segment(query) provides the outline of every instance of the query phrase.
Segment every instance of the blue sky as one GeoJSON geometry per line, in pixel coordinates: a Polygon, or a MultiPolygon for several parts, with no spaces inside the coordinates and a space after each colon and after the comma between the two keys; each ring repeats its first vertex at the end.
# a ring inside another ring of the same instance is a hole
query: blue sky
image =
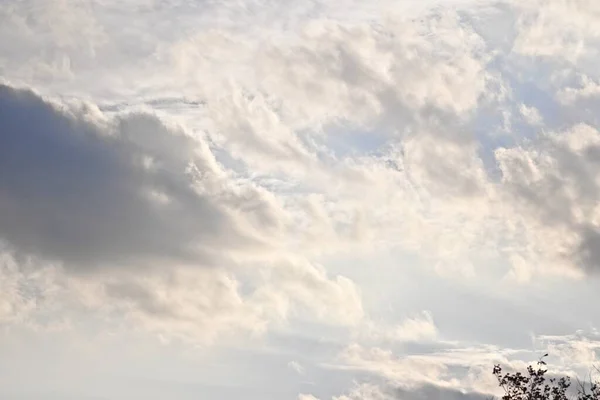
{"type": "Polygon", "coordinates": [[[600,100],[599,49],[600,6],[591,0],[470,1],[354,0],[309,1],[85,0],[21,0],[0,3],[0,397],[15,399],[177,399],[346,400],[481,399],[498,394],[491,372],[494,363],[518,370],[548,351],[550,372],[576,376],[596,365],[600,349],[598,275],[600,268],[600,127],[596,111],[600,100]]]}

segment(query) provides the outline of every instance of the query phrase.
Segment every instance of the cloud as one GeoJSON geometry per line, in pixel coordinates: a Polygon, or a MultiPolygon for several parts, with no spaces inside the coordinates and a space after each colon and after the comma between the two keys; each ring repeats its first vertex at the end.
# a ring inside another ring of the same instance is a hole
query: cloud
{"type": "MultiPolygon", "coordinates": [[[[348,394],[333,397],[332,400],[483,400],[489,398],[482,394],[476,393],[463,392],[456,390],[444,388],[433,385],[427,385],[413,389],[405,389],[399,388],[395,389],[391,387],[371,384],[361,384],[349,391],[348,394]]],[[[305,395],[301,395],[298,400],[311,399],[315,397],[305,395]]]]}
{"type": "MultiPolygon", "coordinates": [[[[54,329],[84,325],[87,332],[117,327],[204,346],[253,343],[253,353],[268,352],[276,334],[302,337],[327,353],[318,368],[297,348],[287,348],[278,363],[301,374],[308,369],[318,383],[320,366],[332,367],[330,356],[343,348],[333,368],[376,381],[349,391],[336,399],[476,399],[496,388],[488,369],[495,363],[521,369],[533,351],[450,341],[443,330],[467,332],[437,310],[448,310],[446,293],[460,294],[452,303],[467,305],[463,315],[484,315],[486,309],[519,311],[508,319],[522,324],[503,335],[490,324],[469,337],[492,335],[512,344],[527,326],[526,315],[543,315],[531,325],[561,327],[565,322],[535,302],[520,303],[513,293],[539,294],[553,275],[580,278],[597,272],[600,262],[599,175],[598,66],[598,7],[593,0],[466,2],[433,2],[416,11],[414,2],[379,0],[366,6],[353,0],[281,2],[226,2],[168,1],[100,2],[49,0],[39,4],[27,1],[0,4],[0,73],[7,81],[0,90],[0,325],[54,329]],[[534,286],[515,289],[511,279],[534,286]],[[477,295],[482,304],[466,303],[477,295]],[[432,289],[421,293],[415,283],[432,289]]],[[[597,337],[578,334],[565,337],[535,337],[533,342],[556,353],[553,373],[582,368],[597,360],[597,337]]],[[[301,400],[317,400],[307,393],[301,400]]]]}
{"type": "Polygon", "coordinates": [[[326,324],[354,326],[360,323],[365,316],[359,287],[351,280],[343,276],[329,277],[323,268],[300,259],[290,259],[286,262],[282,261],[264,272],[266,283],[257,290],[257,296],[263,298],[265,303],[277,313],[287,315],[291,307],[298,318],[306,320],[315,319],[326,324]]]}
{"type": "Polygon", "coordinates": [[[587,375],[592,368],[597,364],[598,356],[600,353],[600,334],[596,329],[589,331],[580,330],[570,335],[540,335],[535,337],[535,344],[540,348],[547,348],[550,355],[550,360],[566,369],[571,369],[583,375],[587,375]]]}
{"type": "Polygon", "coordinates": [[[52,291],[52,285],[48,285],[51,281],[48,277],[48,270],[43,274],[36,274],[24,265],[19,265],[18,261],[3,251],[0,256],[0,324],[5,325],[24,321],[32,311],[36,308],[38,300],[37,297],[47,297],[52,291]],[[24,290],[25,287],[34,289],[29,293],[24,290]],[[35,291],[39,291],[38,296],[36,295],[35,291]]]}
{"type": "MultiPolygon", "coordinates": [[[[101,179],[89,189],[77,184],[86,193],[102,192],[106,199],[95,212],[103,216],[103,224],[90,224],[83,218],[61,218],[63,232],[46,241],[49,221],[32,217],[18,228],[11,223],[10,241],[56,259],[80,264],[157,263],[158,258],[212,265],[220,263],[220,258],[266,254],[270,246],[295,248],[310,258],[352,250],[399,246],[423,254],[439,272],[458,271],[465,275],[475,276],[474,259],[509,259],[511,275],[525,282],[537,273],[550,272],[578,276],[578,266],[594,264],[595,224],[570,231],[566,226],[546,223],[562,210],[551,210],[538,219],[539,208],[523,209],[525,190],[517,194],[506,178],[498,183],[498,174],[511,174],[502,154],[520,149],[521,138],[493,137],[494,120],[481,127],[489,109],[501,110],[514,130],[526,124],[553,129],[554,121],[538,98],[523,99],[515,69],[532,69],[518,57],[536,46],[528,20],[543,30],[553,29],[546,19],[555,16],[557,5],[542,2],[540,7],[501,4],[450,11],[443,7],[428,10],[415,19],[392,14],[378,22],[368,19],[295,17],[292,35],[277,36],[277,26],[267,24],[248,34],[229,27],[208,30],[210,23],[203,18],[197,28],[163,35],[135,31],[118,41],[105,14],[81,7],[74,11],[95,22],[82,34],[96,38],[90,59],[113,58],[122,68],[118,76],[101,67],[95,69],[108,92],[99,92],[85,77],[94,67],[80,61],[72,65],[75,80],[61,88],[66,94],[74,84],[90,97],[101,99],[114,118],[106,113],[77,122],[88,138],[110,132],[111,139],[99,141],[102,152],[118,162],[111,170],[100,156],[89,159],[122,180],[120,193],[103,189],[101,179]],[[196,138],[147,113],[122,113],[138,104],[158,108],[194,128],[196,138]],[[504,40],[516,45],[505,47],[483,27],[496,14],[515,22],[504,40]],[[371,147],[344,154],[335,146],[355,134],[371,147]],[[149,136],[169,138],[155,149],[142,146],[149,136]],[[132,76],[128,91],[113,82],[132,76]],[[552,249],[543,243],[550,237],[563,241],[552,249]],[[106,235],[99,230],[113,230],[118,225],[118,235],[106,235]],[[107,195],[123,197],[112,206],[107,195]],[[131,43],[137,43],[140,51],[129,51],[131,43]],[[83,243],[66,250],[64,243],[76,243],[83,243]],[[497,148],[497,142],[508,143],[505,150],[497,148]],[[109,141],[117,150],[103,150],[109,141]],[[146,227],[128,231],[125,225],[146,227]],[[177,174],[164,174],[165,165],[177,174]],[[132,166],[132,157],[144,159],[132,166]],[[460,228],[461,236],[448,234],[460,228]],[[115,216],[126,213],[130,221],[115,216]],[[166,241],[158,232],[169,233],[166,241]],[[140,130],[156,133],[135,134],[140,130]]],[[[17,32],[42,30],[44,10],[32,10],[36,18],[22,19],[23,9],[5,9],[17,32]]],[[[572,86],[561,75],[539,75],[540,90],[555,100],[572,86]]],[[[73,31],[83,17],[66,20],[65,32],[73,31]]],[[[64,38],[57,54],[71,55],[72,48],[64,38]]],[[[149,10],[143,26],[157,19],[160,9],[149,10]]],[[[537,57],[534,61],[549,66],[559,61],[537,57]]],[[[567,28],[587,37],[594,33],[574,27],[567,28]]],[[[576,21],[580,17],[570,4],[564,4],[576,21]]],[[[80,121],[79,111],[68,110],[69,118],[80,121]]],[[[226,20],[236,10],[220,10],[226,20]]],[[[180,5],[193,15],[188,3],[180,5]]],[[[87,152],[95,150],[83,140],[87,152]]],[[[49,92],[47,82],[38,86],[49,92]]],[[[83,207],[78,201],[73,214],[83,207]]]]}
{"type": "Polygon", "coordinates": [[[520,105],[519,110],[526,122],[532,125],[539,125],[543,124],[543,119],[538,110],[534,107],[530,107],[524,104],[520,105]]]}
{"type": "Polygon", "coordinates": [[[393,342],[424,342],[436,339],[439,332],[434,322],[432,314],[427,311],[423,311],[415,316],[406,318],[397,325],[389,326],[383,326],[372,321],[367,321],[364,330],[364,338],[369,340],[393,342]]]}
{"type": "Polygon", "coordinates": [[[63,313],[68,316],[75,310],[91,311],[97,316],[116,323],[124,318],[130,328],[151,332],[167,341],[180,340],[202,346],[208,346],[218,342],[226,343],[243,337],[257,337],[298,320],[312,323],[317,322],[332,326],[353,326],[361,320],[363,311],[360,294],[355,284],[347,278],[338,276],[332,278],[319,271],[318,280],[304,279],[301,275],[311,275],[317,273],[317,268],[304,262],[294,266],[283,260],[273,261],[273,265],[260,266],[243,263],[246,273],[224,265],[218,268],[187,268],[175,267],[150,273],[139,274],[134,271],[126,271],[98,274],[91,277],[70,277],[64,287],[63,313]],[[271,272],[278,269],[293,271],[287,278],[283,278],[271,272]]]}
{"type": "MultiPolygon", "coordinates": [[[[463,226],[464,209],[479,208],[460,200],[464,196],[481,205],[486,194],[485,170],[477,154],[477,139],[464,126],[477,108],[491,96],[495,78],[486,69],[491,58],[480,35],[456,12],[440,8],[427,11],[420,20],[394,14],[380,24],[370,20],[305,18],[294,22],[295,34],[285,40],[275,34],[270,41],[256,41],[273,27],[249,34],[231,29],[206,29],[204,18],[196,29],[172,32],[159,37],[152,28],[142,34],[135,29],[127,38],[112,37],[118,31],[109,28],[104,14],[82,9],[110,39],[106,45],[98,45],[95,58],[115,59],[122,67],[119,77],[102,68],[96,68],[95,79],[82,79],[92,68],[83,62],[73,65],[77,79],[69,83],[101,100],[108,96],[118,110],[136,104],[156,105],[156,99],[169,98],[165,86],[186,104],[197,105],[184,112],[169,109],[198,130],[219,159],[257,186],[274,179],[288,188],[269,195],[257,194],[265,214],[256,218],[275,218],[270,227],[277,232],[285,218],[291,215],[294,226],[268,238],[293,243],[309,255],[347,251],[348,245],[360,250],[392,241],[413,249],[421,236],[435,237],[429,244],[419,243],[416,247],[437,260],[439,265],[465,264],[463,251],[472,245],[454,238],[449,246],[444,231],[456,224],[463,226]],[[345,135],[348,129],[360,131],[369,142],[377,135],[382,142],[371,155],[358,147],[358,156],[340,156],[328,138],[345,135]],[[288,216],[269,203],[283,203],[287,209],[297,206],[288,216]],[[111,82],[98,91],[93,81],[111,82]],[[123,48],[139,39],[137,51],[123,48]],[[144,93],[136,91],[143,77],[144,93]],[[251,67],[241,69],[233,66],[247,63],[251,67]],[[155,38],[155,48],[145,46],[155,38]],[[448,198],[450,207],[438,201],[448,198]],[[118,82],[129,78],[126,86],[118,82]]],[[[160,249],[160,254],[192,252],[195,260],[201,255],[209,264],[217,249],[189,249],[188,237],[179,237],[175,249],[160,249]]],[[[212,218],[229,218],[222,202],[225,195],[203,195],[212,218]]],[[[250,240],[249,247],[258,246],[265,226],[260,226],[259,232],[240,232],[241,240],[250,240]]],[[[148,195],[168,207],[168,195],[156,189],[148,195]]],[[[475,237],[482,229],[478,215],[470,227],[475,237]]],[[[245,225],[247,215],[236,215],[233,225],[245,225]]],[[[34,20],[25,24],[31,30],[39,29],[34,20]]],[[[15,21],[21,12],[18,8],[9,13],[15,21]]],[[[153,10],[143,24],[157,17],[153,10]]],[[[69,57],[69,47],[59,51],[69,57]]],[[[221,10],[228,17],[233,10],[221,10]]],[[[232,205],[234,215],[240,207],[232,205]]],[[[200,210],[185,210],[188,215],[200,210]]],[[[133,6],[122,11],[132,13],[133,6]]]]}
{"type": "Polygon", "coordinates": [[[242,331],[261,334],[272,321],[283,321],[289,317],[315,318],[335,324],[356,324],[363,316],[360,294],[353,281],[341,276],[330,278],[325,271],[300,256],[290,257],[279,237],[288,216],[268,191],[237,177],[219,164],[202,138],[192,136],[181,127],[149,113],[124,113],[108,117],[90,103],[65,104],[48,101],[32,91],[0,86],[0,167],[4,173],[0,179],[0,237],[6,245],[3,270],[6,274],[2,319],[12,319],[29,309],[43,309],[46,288],[34,286],[25,273],[27,259],[33,272],[53,268],[58,272],[46,283],[57,287],[51,302],[65,317],[72,311],[94,310],[106,315],[121,315],[152,332],[199,342],[209,342],[224,334],[242,331]],[[21,284],[34,291],[31,298],[22,296],[21,284]],[[241,273],[242,266],[253,273],[241,273]]]}
{"type": "Polygon", "coordinates": [[[335,21],[311,21],[295,40],[266,48],[257,67],[257,74],[263,77],[260,89],[281,102],[282,113],[292,126],[304,126],[313,122],[322,126],[328,122],[341,122],[380,129],[391,134],[403,134],[411,125],[421,123],[429,118],[451,120],[448,116],[467,115],[477,106],[491,78],[485,71],[487,56],[483,51],[481,38],[466,25],[462,24],[458,16],[449,10],[428,13],[423,23],[395,16],[376,27],[368,23],[346,24],[335,21]]]}
{"type": "Polygon", "coordinates": [[[290,361],[287,365],[288,367],[300,375],[304,375],[305,373],[305,369],[301,364],[296,361],[290,361]]]}
{"type": "Polygon", "coordinates": [[[230,250],[264,246],[258,234],[251,234],[251,221],[238,213],[237,219],[233,210],[251,202],[257,202],[247,215],[253,214],[267,230],[278,226],[277,213],[256,193],[244,200],[233,191],[211,192],[211,187],[223,182],[225,175],[204,143],[186,137],[181,129],[167,126],[156,117],[148,114],[128,114],[109,121],[103,120],[96,110],[83,106],[78,110],[61,109],[28,91],[2,86],[0,90],[0,123],[3,134],[0,140],[0,167],[4,172],[0,181],[0,236],[20,251],[64,263],[67,268],[83,270],[106,264],[144,265],[149,262],[169,259],[184,263],[210,263],[210,254],[224,245],[230,250]]]}
{"type": "Polygon", "coordinates": [[[586,0],[580,1],[576,0],[558,1],[538,0],[526,3],[514,3],[518,17],[518,34],[515,39],[514,50],[520,53],[528,55],[561,58],[575,62],[584,57],[589,57],[590,53],[597,54],[594,44],[598,39],[597,31],[593,27],[598,20],[600,10],[597,3],[592,0],[586,0]]]}
{"type": "Polygon", "coordinates": [[[588,76],[584,75],[580,77],[577,87],[567,87],[561,90],[557,95],[559,101],[564,104],[569,104],[574,103],[583,99],[592,99],[600,96],[600,84],[599,84],[588,76]]]}
{"type": "Polygon", "coordinates": [[[465,392],[453,389],[442,388],[432,385],[428,385],[412,391],[404,389],[397,389],[394,398],[402,400],[478,400],[488,399],[490,397],[483,394],[472,392],[465,392]]]}
{"type": "Polygon", "coordinates": [[[496,154],[503,177],[503,185],[509,196],[509,200],[530,226],[525,233],[531,235],[537,246],[548,256],[564,260],[573,267],[581,266],[590,272],[596,270],[600,262],[594,249],[596,244],[598,187],[596,172],[598,166],[596,154],[599,143],[599,133],[593,128],[583,123],[563,132],[554,133],[541,137],[535,148],[518,147],[511,149],[498,149],[496,154]],[[533,235],[540,235],[540,241],[533,235]]]}
{"type": "Polygon", "coordinates": [[[505,371],[523,371],[529,363],[534,364],[542,354],[549,353],[549,357],[545,358],[549,375],[558,376],[586,376],[597,361],[600,350],[600,337],[596,328],[585,331],[581,330],[569,335],[532,335],[533,348],[508,348],[485,344],[474,344],[439,340],[431,342],[416,353],[407,348],[386,348],[379,346],[370,347],[356,343],[350,344],[339,354],[338,363],[329,367],[368,372],[373,379],[381,379],[384,383],[360,385],[342,399],[438,399],[482,399],[499,393],[497,382],[491,373],[491,366],[499,364],[505,371]]]}

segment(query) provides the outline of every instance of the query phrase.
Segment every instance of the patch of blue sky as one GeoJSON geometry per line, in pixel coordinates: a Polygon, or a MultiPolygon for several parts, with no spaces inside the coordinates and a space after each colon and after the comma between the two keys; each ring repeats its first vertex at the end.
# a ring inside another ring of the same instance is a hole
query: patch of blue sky
{"type": "Polygon", "coordinates": [[[255,170],[250,169],[248,165],[241,159],[233,155],[224,148],[213,144],[210,148],[218,163],[222,165],[225,169],[234,175],[239,179],[252,181],[255,184],[270,191],[282,196],[299,196],[310,193],[314,193],[315,189],[308,184],[296,179],[288,174],[284,171],[271,171],[267,173],[260,173],[255,170]]]}
{"type": "Polygon", "coordinates": [[[490,177],[495,180],[500,179],[500,171],[498,170],[494,153],[499,147],[510,148],[535,139],[543,129],[561,129],[568,125],[569,118],[564,109],[552,93],[550,88],[544,86],[529,73],[521,72],[518,77],[510,71],[511,67],[500,59],[495,63],[495,67],[502,74],[504,82],[510,90],[510,98],[508,102],[493,103],[478,110],[471,122],[469,127],[474,133],[479,143],[479,154],[490,177]],[[538,111],[541,118],[540,123],[534,124],[527,120],[520,110],[522,106],[533,108],[538,111]]]}
{"type": "Polygon", "coordinates": [[[484,110],[477,114],[473,120],[470,127],[473,131],[479,144],[478,150],[478,154],[482,161],[488,175],[492,181],[497,181],[502,177],[495,157],[495,151],[500,148],[510,148],[516,146],[524,140],[535,137],[539,129],[530,125],[522,120],[517,107],[513,107],[509,114],[505,114],[492,110],[484,110]]]}
{"type": "Polygon", "coordinates": [[[375,155],[385,148],[390,141],[390,137],[382,132],[371,130],[367,128],[363,128],[344,126],[331,128],[323,138],[323,144],[336,159],[343,159],[349,157],[353,157],[371,155],[375,155]]]}

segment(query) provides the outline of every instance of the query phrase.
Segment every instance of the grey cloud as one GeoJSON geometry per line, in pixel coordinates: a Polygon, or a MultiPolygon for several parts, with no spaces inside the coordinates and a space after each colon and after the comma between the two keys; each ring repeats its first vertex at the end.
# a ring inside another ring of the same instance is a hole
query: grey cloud
{"type": "Polygon", "coordinates": [[[600,267],[600,252],[598,248],[600,237],[594,215],[600,198],[600,187],[597,180],[598,170],[598,132],[592,127],[585,125],[576,125],[567,131],[540,138],[535,148],[517,148],[509,150],[510,156],[505,158],[502,151],[496,153],[505,177],[504,182],[518,208],[524,206],[523,215],[528,215],[544,227],[553,229],[557,228],[567,231],[575,237],[578,244],[570,250],[562,250],[561,256],[590,272],[597,271],[600,267]]]}
{"type": "Polygon", "coordinates": [[[192,139],[183,131],[150,114],[130,113],[108,118],[93,106],[66,106],[50,102],[30,91],[0,85],[0,246],[8,242],[8,254],[18,257],[33,255],[32,266],[39,274],[49,260],[64,265],[68,274],[57,271],[55,296],[48,302],[69,310],[98,310],[112,315],[125,314],[129,320],[155,333],[196,342],[208,343],[222,335],[244,332],[262,333],[270,321],[309,311],[320,319],[342,324],[356,323],[363,315],[360,295],[352,281],[343,277],[329,278],[325,272],[303,259],[295,263],[281,257],[285,249],[279,239],[285,231],[287,214],[273,195],[242,178],[238,179],[218,164],[207,145],[200,138],[192,139]],[[242,264],[248,267],[243,274],[234,268],[242,264]]]}
{"type": "Polygon", "coordinates": [[[474,392],[462,391],[455,389],[447,388],[433,384],[425,384],[420,386],[407,388],[401,387],[395,387],[390,384],[384,386],[368,384],[363,384],[351,391],[348,396],[333,397],[334,399],[355,400],[479,400],[490,399],[490,397],[480,393],[474,392]]]}
{"type": "Polygon", "coordinates": [[[256,245],[258,240],[243,233],[237,222],[224,204],[235,202],[231,197],[224,201],[202,186],[205,180],[218,179],[221,173],[207,148],[196,151],[199,145],[176,129],[168,127],[156,117],[148,114],[130,114],[118,116],[108,124],[94,121],[84,109],[66,110],[43,99],[31,91],[0,85],[0,238],[11,244],[20,252],[62,262],[69,268],[80,270],[107,264],[142,264],[155,260],[176,259],[181,261],[208,262],[210,251],[256,245]],[[195,176],[188,171],[192,165],[195,176]]]}
{"type": "Polygon", "coordinates": [[[600,269],[600,232],[598,228],[589,225],[585,225],[580,228],[580,234],[581,240],[580,244],[576,250],[576,255],[579,261],[587,271],[594,272],[598,269],[600,269]]]}
{"type": "Polygon", "coordinates": [[[108,283],[106,286],[106,292],[109,298],[120,299],[124,301],[128,301],[134,304],[138,310],[146,314],[165,319],[174,318],[175,316],[174,310],[166,304],[160,304],[159,300],[149,287],[145,287],[141,285],[128,281],[121,281],[113,283],[108,283]]]}
{"type": "Polygon", "coordinates": [[[400,400],[480,400],[489,399],[489,396],[480,393],[472,392],[462,392],[454,389],[446,388],[434,385],[426,385],[416,389],[396,389],[394,392],[394,398],[400,400]]]}

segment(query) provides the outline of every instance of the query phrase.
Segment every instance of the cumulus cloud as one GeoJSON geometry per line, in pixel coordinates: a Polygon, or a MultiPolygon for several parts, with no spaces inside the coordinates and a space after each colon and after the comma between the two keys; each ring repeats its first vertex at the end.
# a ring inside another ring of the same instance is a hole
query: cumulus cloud
{"type": "Polygon", "coordinates": [[[438,330],[434,322],[432,314],[428,311],[425,311],[413,317],[406,318],[397,325],[389,326],[383,326],[372,321],[366,321],[364,329],[364,335],[365,339],[380,341],[397,342],[423,342],[436,339],[438,335],[438,330]]]}
{"type": "Polygon", "coordinates": [[[567,335],[540,335],[535,337],[535,345],[541,348],[547,348],[552,360],[561,365],[566,369],[571,369],[583,374],[585,374],[597,364],[598,356],[600,353],[600,334],[596,329],[589,331],[579,330],[573,334],[567,335]]]}
{"type": "Polygon", "coordinates": [[[539,125],[543,124],[543,119],[539,112],[535,107],[531,107],[524,104],[522,104],[519,108],[520,113],[527,122],[532,125],[539,125]]]}
{"type": "Polygon", "coordinates": [[[562,132],[547,135],[540,140],[535,148],[520,147],[511,149],[499,149],[496,153],[503,176],[503,183],[516,209],[526,218],[526,223],[531,227],[524,233],[531,235],[543,252],[559,259],[567,260],[567,264],[582,266],[590,271],[595,271],[600,261],[596,255],[597,205],[598,184],[596,176],[597,161],[598,133],[593,127],[582,124],[562,132]],[[535,235],[543,235],[547,244],[538,241],[535,235]]]}
{"type": "MultiPolygon", "coordinates": [[[[577,277],[599,270],[600,224],[598,217],[598,121],[593,111],[598,98],[596,6],[593,1],[465,2],[448,7],[446,1],[422,11],[404,12],[396,1],[377,0],[371,9],[350,0],[330,2],[215,2],[200,6],[194,1],[81,2],[50,0],[38,5],[28,1],[0,5],[0,73],[10,84],[0,85],[0,322],[10,325],[82,312],[108,319],[124,317],[131,325],[160,335],[205,344],[240,334],[255,335],[295,328],[293,322],[356,341],[341,353],[337,368],[375,375],[390,384],[360,387],[337,399],[433,398],[474,399],[494,386],[485,377],[494,361],[522,367],[513,352],[490,346],[446,342],[431,313],[417,311],[444,300],[435,290],[409,302],[403,293],[379,294],[382,280],[410,279],[404,272],[423,268],[444,276],[452,286],[481,285],[506,275],[523,283],[548,274],[577,277]],[[405,306],[404,319],[374,320],[372,307],[405,306]],[[404,266],[391,272],[378,269],[380,263],[404,266]],[[417,346],[426,354],[396,353],[417,346]],[[14,81],[37,90],[17,89],[14,81]],[[371,303],[362,304],[366,290],[371,303]]],[[[578,338],[547,339],[566,364],[581,365],[596,359],[596,343],[578,338]]],[[[300,373],[309,362],[291,356],[288,367],[300,373]]],[[[347,342],[336,337],[335,349],[347,342]]]]}
{"type": "Polygon", "coordinates": [[[278,224],[276,212],[258,197],[244,199],[232,192],[219,194],[205,189],[218,184],[224,175],[205,144],[196,142],[177,129],[168,127],[152,115],[128,114],[111,121],[94,120],[94,109],[65,110],[40,98],[32,92],[1,86],[0,91],[0,122],[3,134],[0,140],[2,179],[0,183],[1,190],[0,235],[18,250],[65,263],[68,268],[85,269],[100,264],[143,264],[150,260],[168,259],[191,262],[210,259],[209,253],[224,244],[229,250],[261,245],[260,237],[249,230],[251,223],[244,227],[243,216],[232,213],[232,208],[244,207],[243,203],[256,203],[248,214],[254,213],[265,230],[278,224]]]}
{"type": "Polygon", "coordinates": [[[515,40],[514,47],[515,51],[529,55],[563,58],[575,62],[584,57],[590,57],[590,52],[597,53],[594,44],[598,39],[597,29],[593,27],[598,21],[600,10],[597,3],[591,0],[580,1],[576,0],[556,1],[537,0],[529,3],[519,3],[515,6],[518,11],[518,29],[519,33],[515,40]],[[557,24],[558,20],[564,23],[557,24]]]}
{"type": "MultiPolygon", "coordinates": [[[[158,39],[156,67],[146,75],[147,93],[162,92],[164,85],[189,93],[192,87],[202,106],[194,108],[195,122],[226,157],[233,157],[239,169],[256,177],[275,178],[293,188],[314,193],[324,203],[301,205],[294,224],[308,228],[299,232],[303,251],[339,251],[348,243],[363,246],[389,240],[390,234],[402,239],[403,245],[411,246],[423,235],[437,236],[430,253],[450,264],[464,257],[457,248],[472,246],[453,240],[450,250],[445,243],[447,225],[463,224],[464,216],[454,217],[455,208],[432,208],[424,203],[450,197],[453,207],[474,208],[453,199],[465,196],[469,198],[486,196],[485,174],[474,136],[463,126],[489,92],[494,79],[486,70],[490,57],[481,36],[456,13],[445,9],[436,9],[418,20],[393,15],[383,25],[369,21],[309,20],[298,24],[299,35],[288,40],[274,40],[257,45],[256,38],[238,34],[235,30],[199,30],[192,36],[167,35],[168,41],[158,39]],[[340,157],[334,148],[328,148],[328,136],[339,135],[337,125],[365,131],[366,138],[380,132],[393,150],[377,149],[383,156],[340,157]],[[231,59],[248,60],[251,69],[234,68],[226,61],[231,59]],[[216,40],[222,45],[208,57],[197,49],[210,46],[216,40]],[[434,222],[423,215],[444,214],[434,222]],[[381,205],[377,211],[368,206],[375,202],[381,205]],[[318,207],[320,219],[313,218],[318,207]],[[365,197],[365,186],[372,188],[365,197]]],[[[166,194],[156,190],[149,195],[158,202],[169,205],[166,194]]],[[[137,62],[147,57],[145,49],[130,54],[137,62]]],[[[265,210],[266,218],[282,218],[281,213],[265,210]]],[[[184,238],[179,238],[177,252],[186,246],[184,238]]],[[[94,15],[97,24],[104,25],[103,15],[94,15]]],[[[477,221],[470,225],[475,232],[482,230],[477,221]]],[[[14,17],[20,13],[18,8],[9,14],[14,17]]],[[[118,46],[119,41],[111,40],[109,46],[118,46]]],[[[285,196],[286,206],[292,202],[285,196]]],[[[140,98],[134,93],[127,97],[140,98]]]]}
{"type": "MultiPolygon", "coordinates": [[[[330,280],[326,272],[300,257],[292,262],[281,257],[285,253],[277,236],[283,226],[284,212],[268,192],[251,184],[239,181],[219,164],[202,138],[190,136],[184,129],[146,113],[130,113],[107,117],[91,104],[68,105],[49,101],[28,90],[16,89],[7,85],[0,87],[0,124],[4,133],[0,140],[0,167],[4,172],[0,181],[0,234],[8,252],[22,259],[31,259],[32,268],[50,264],[70,274],[53,282],[65,293],[61,298],[107,312],[117,311],[154,332],[200,341],[212,341],[218,333],[243,330],[261,334],[270,321],[284,319],[291,315],[327,320],[333,323],[352,324],[360,320],[363,314],[360,295],[353,282],[340,276],[330,280]],[[246,296],[240,290],[241,280],[234,272],[239,265],[252,265],[257,274],[243,279],[252,290],[246,296]]],[[[17,285],[24,277],[21,266],[11,258],[3,266],[6,273],[3,318],[10,318],[21,309],[35,308],[37,297],[23,297],[17,285]]]]}
{"type": "MultiPolygon", "coordinates": [[[[368,316],[362,305],[359,286],[343,276],[330,277],[325,266],[315,261],[322,255],[398,246],[421,253],[440,272],[457,271],[472,276],[477,272],[472,259],[507,258],[514,277],[522,281],[547,271],[577,275],[581,264],[588,271],[596,270],[598,233],[595,219],[594,134],[592,126],[568,128],[563,135],[579,138],[560,142],[560,134],[524,145],[489,148],[490,138],[472,131],[480,108],[505,104],[515,93],[493,63],[494,55],[511,62],[510,54],[493,55],[488,49],[496,44],[464,15],[441,8],[426,13],[421,20],[392,16],[384,22],[310,19],[295,22],[296,35],[265,41],[231,30],[197,29],[192,36],[177,31],[136,52],[126,51],[132,42],[114,40],[104,17],[83,6],[72,11],[63,31],[51,31],[58,47],[54,52],[70,59],[71,83],[99,99],[105,96],[83,78],[101,54],[123,66],[123,73],[108,79],[111,71],[95,68],[100,80],[123,79],[135,70],[130,92],[115,93],[104,113],[92,104],[65,105],[7,85],[0,88],[0,123],[4,134],[0,139],[0,169],[10,172],[0,178],[0,236],[14,251],[56,263],[72,272],[126,271],[127,276],[97,278],[101,287],[86,294],[90,305],[112,299],[133,318],[159,330],[162,320],[224,321],[221,326],[263,331],[269,319],[292,316],[351,326],[364,326],[368,316]],[[357,154],[339,154],[332,136],[347,135],[346,130],[358,130],[364,143],[376,143],[371,152],[357,146],[357,154]],[[161,108],[196,128],[193,133],[149,112],[121,112],[135,102],[161,108]],[[84,53],[70,33],[87,21],[83,36],[94,39],[84,53]],[[162,272],[143,279],[129,271],[150,266],[162,272]],[[182,266],[215,270],[183,278],[182,266]],[[210,296],[198,301],[190,282],[196,282],[210,296]],[[139,90],[140,68],[146,71],[143,94],[139,90]],[[248,61],[249,68],[239,69],[230,60],[248,61]],[[175,281],[180,291],[169,293],[166,289],[175,281]],[[249,265],[261,273],[238,272],[249,265]],[[500,181],[488,165],[497,164],[500,181]],[[226,319],[216,316],[222,305],[226,319]]],[[[528,55],[535,41],[527,17],[542,29],[552,29],[545,21],[554,14],[553,5],[540,10],[512,4],[506,18],[517,18],[514,52],[528,55]]],[[[374,329],[364,336],[398,342],[436,338],[437,328],[426,314],[393,326],[374,329]]],[[[21,8],[1,9],[16,35],[48,28],[59,14],[30,8],[31,18],[24,18],[21,8]]],[[[5,68],[54,62],[31,59],[41,44],[31,36],[26,46],[13,56],[3,58],[5,68]]],[[[531,126],[551,124],[535,101],[519,101],[518,113],[531,126]]],[[[131,40],[150,41],[132,33],[131,40]]],[[[28,77],[23,69],[13,75],[28,77]]],[[[180,324],[186,332],[193,323],[180,324]]]]}

